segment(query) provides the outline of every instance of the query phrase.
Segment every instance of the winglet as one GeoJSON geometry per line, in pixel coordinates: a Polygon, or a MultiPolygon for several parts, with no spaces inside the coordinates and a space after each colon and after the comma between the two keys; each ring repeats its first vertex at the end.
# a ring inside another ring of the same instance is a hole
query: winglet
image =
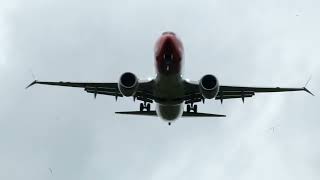
{"type": "Polygon", "coordinates": [[[37,80],[34,81],[25,88],[27,89],[32,86],[36,84],[37,84],[37,80]]]}
{"type": "Polygon", "coordinates": [[[315,96],[313,93],[306,88],[310,81],[312,76],[310,76],[310,77],[303,88],[304,91],[312,95],[313,96],[315,96]]]}
{"type": "Polygon", "coordinates": [[[30,71],[33,79],[35,80],[24,89],[27,89],[35,84],[39,83],[38,82],[36,79],[36,78],[32,70],[31,68],[30,71]]]}
{"type": "Polygon", "coordinates": [[[304,86],[303,90],[308,93],[312,95],[312,96],[316,96],[314,94],[305,87],[304,86]]]}

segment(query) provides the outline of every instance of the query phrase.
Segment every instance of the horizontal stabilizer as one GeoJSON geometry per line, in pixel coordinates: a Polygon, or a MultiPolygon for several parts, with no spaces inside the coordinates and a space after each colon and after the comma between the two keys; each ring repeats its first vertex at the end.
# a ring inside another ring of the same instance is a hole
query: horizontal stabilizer
{"type": "MultiPolygon", "coordinates": [[[[203,113],[186,112],[183,112],[182,118],[183,117],[226,117],[226,115],[215,114],[203,113]]],[[[117,114],[134,115],[149,116],[157,116],[156,111],[127,111],[125,112],[114,112],[117,114]]]]}
{"type": "Polygon", "coordinates": [[[226,117],[226,115],[215,114],[205,113],[201,113],[187,112],[183,112],[182,118],[183,117],[226,117]]]}
{"type": "Polygon", "coordinates": [[[157,116],[156,111],[127,111],[125,112],[114,112],[117,114],[134,115],[149,116],[157,116]]]}

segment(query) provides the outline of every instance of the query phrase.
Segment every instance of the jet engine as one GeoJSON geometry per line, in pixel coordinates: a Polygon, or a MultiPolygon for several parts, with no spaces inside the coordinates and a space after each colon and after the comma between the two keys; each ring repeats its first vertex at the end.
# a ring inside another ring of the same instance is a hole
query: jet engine
{"type": "Polygon", "coordinates": [[[217,95],[219,91],[219,83],[216,77],[210,74],[209,74],[202,77],[199,83],[200,89],[200,91],[203,97],[207,99],[211,99],[217,96],[217,95]]]}
{"type": "Polygon", "coordinates": [[[120,79],[118,85],[119,90],[123,96],[131,96],[135,95],[136,91],[138,87],[138,79],[134,74],[130,72],[126,72],[120,76],[120,79]]]}

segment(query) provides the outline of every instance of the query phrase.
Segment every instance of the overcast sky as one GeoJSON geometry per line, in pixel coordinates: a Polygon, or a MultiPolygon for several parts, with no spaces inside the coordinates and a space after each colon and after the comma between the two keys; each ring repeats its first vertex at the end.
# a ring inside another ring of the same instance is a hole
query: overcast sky
{"type": "Polygon", "coordinates": [[[71,179],[84,180],[90,179],[99,180],[103,179],[122,180],[132,179],[149,180],[214,180],[247,180],[266,179],[283,180],[320,179],[320,121],[319,117],[320,61],[320,0],[270,0],[266,1],[246,0],[202,0],[198,1],[172,0],[155,1],[105,0],[80,1],[76,0],[0,0],[0,179],[15,180],[71,179]],[[312,80],[307,87],[318,96],[313,97],[303,92],[255,95],[242,104],[241,100],[226,100],[222,106],[218,101],[209,101],[201,106],[199,111],[226,114],[227,118],[180,119],[171,126],[156,118],[116,116],[113,112],[124,110],[137,110],[139,104],[133,102],[131,98],[121,99],[116,103],[113,97],[99,96],[94,100],[93,95],[85,93],[82,89],[57,87],[35,86],[27,90],[23,88],[33,80],[32,73],[40,80],[61,81],[89,81],[106,82],[117,81],[122,72],[131,71],[141,79],[154,76],[153,48],[156,40],[162,32],[168,30],[176,32],[183,41],[185,48],[185,77],[196,80],[208,73],[216,75],[222,85],[230,85],[302,87],[312,74],[312,80]]]}

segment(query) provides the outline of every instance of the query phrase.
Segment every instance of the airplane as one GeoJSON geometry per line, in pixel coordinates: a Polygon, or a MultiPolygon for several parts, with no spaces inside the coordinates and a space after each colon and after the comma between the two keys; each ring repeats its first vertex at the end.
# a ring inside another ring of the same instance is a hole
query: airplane
{"type": "Polygon", "coordinates": [[[155,45],[154,56],[157,76],[150,80],[139,80],[135,74],[131,72],[126,72],[121,75],[118,82],[102,82],[98,83],[94,82],[59,82],[33,81],[27,88],[36,84],[71,87],[83,88],[86,92],[94,94],[95,99],[98,95],[103,95],[114,96],[116,100],[120,97],[133,97],[133,101],[137,100],[141,101],[139,110],[135,111],[115,112],[118,114],[135,115],[158,116],[170,124],[181,117],[225,117],[225,115],[218,114],[202,113],[198,112],[198,107],[196,103],[202,102],[205,103],[205,100],[212,99],[219,100],[222,104],[225,99],[240,99],[244,102],[245,98],[251,97],[258,93],[284,92],[293,91],[304,91],[313,95],[305,86],[301,88],[260,87],[236,86],[230,86],[220,85],[218,80],[213,74],[206,74],[198,81],[190,81],[183,78],[182,73],[184,58],[184,50],[183,45],[179,37],[173,32],[168,31],[162,33],[155,45]],[[156,103],[156,110],[151,110],[151,103],[156,103]],[[183,109],[186,104],[186,110],[183,109]]]}

